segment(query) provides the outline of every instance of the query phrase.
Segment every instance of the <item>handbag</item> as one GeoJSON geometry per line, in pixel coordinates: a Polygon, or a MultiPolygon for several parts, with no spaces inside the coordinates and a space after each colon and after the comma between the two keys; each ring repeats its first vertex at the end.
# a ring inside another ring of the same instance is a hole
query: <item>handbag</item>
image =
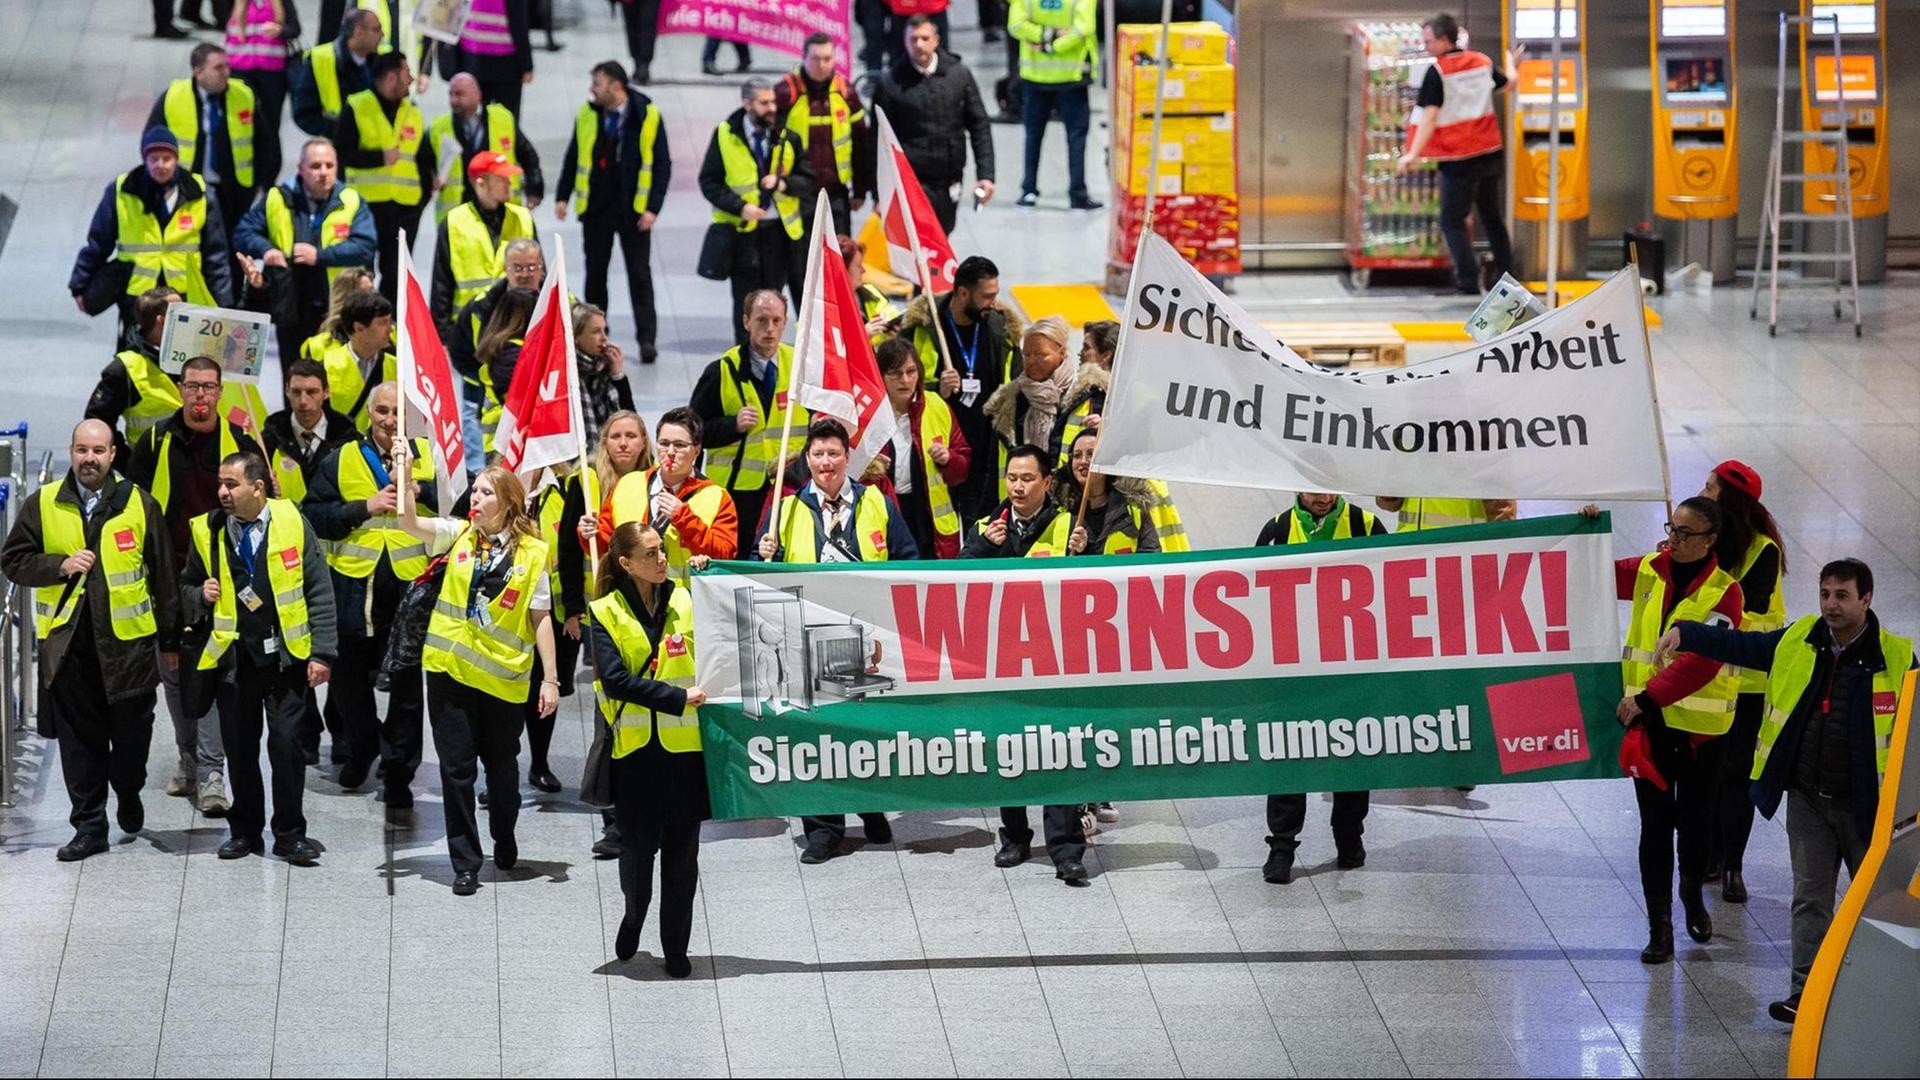
{"type": "Polygon", "coordinates": [[[126,293],[135,265],[128,259],[112,259],[99,269],[86,284],[81,293],[84,309],[89,316],[96,316],[117,306],[126,293]]]}
{"type": "Polygon", "coordinates": [[[419,670],[427,632],[444,578],[447,557],[443,555],[434,559],[423,573],[410,584],[397,605],[385,653],[374,682],[379,690],[390,691],[393,676],[397,673],[419,670]]]}
{"type": "Polygon", "coordinates": [[[710,224],[703,240],[696,265],[696,272],[699,277],[714,281],[730,280],[734,270],[734,257],[739,234],[732,224],[717,221],[710,224]]]}
{"type": "Polygon", "coordinates": [[[579,797],[581,802],[596,808],[607,809],[613,807],[612,778],[612,725],[606,723],[596,707],[591,713],[595,729],[595,734],[585,759],[579,797]]]}

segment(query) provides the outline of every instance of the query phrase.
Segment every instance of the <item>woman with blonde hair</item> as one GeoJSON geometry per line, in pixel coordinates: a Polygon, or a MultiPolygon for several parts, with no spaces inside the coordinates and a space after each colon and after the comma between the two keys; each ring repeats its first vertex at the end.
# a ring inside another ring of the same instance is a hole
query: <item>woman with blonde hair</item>
{"type": "MultiPolygon", "coordinates": [[[[543,717],[558,709],[558,689],[547,542],[528,511],[525,490],[516,475],[496,465],[485,469],[474,481],[467,523],[418,516],[410,486],[401,490],[398,525],[423,541],[430,555],[445,556],[444,577],[428,628],[422,656],[430,718],[442,776],[449,851],[455,872],[453,893],[463,896],[476,893],[483,858],[475,807],[476,766],[485,767],[494,865],[503,872],[517,866],[518,763],[519,735],[536,655],[546,676],[539,681],[537,707],[543,717]]],[[[396,446],[397,468],[405,476],[407,448],[396,446]]]]}
{"type": "Polygon", "coordinates": [[[611,340],[604,310],[595,305],[577,302],[572,309],[572,325],[582,414],[590,453],[597,447],[597,433],[618,411],[632,411],[634,405],[631,387],[625,371],[624,355],[619,346],[611,340]]]}
{"type": "Polygon", "coordinates": [[[299,358],[319,362],[327,350],[347,341],[347,333],[341,322],[342,310],[348,298],[357,292],[374,290],[374,274],[369,268],[349,267],[339,270],[330,285],[328,308],[319,331],[305,340],[301,345],[299,358]]]}

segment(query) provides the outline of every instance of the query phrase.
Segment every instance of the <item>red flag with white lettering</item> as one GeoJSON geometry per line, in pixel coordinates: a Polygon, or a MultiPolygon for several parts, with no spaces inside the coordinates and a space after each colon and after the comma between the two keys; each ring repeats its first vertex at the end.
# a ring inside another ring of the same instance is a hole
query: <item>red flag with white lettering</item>
{"type": "Polygon", "coordinates": [[[584,439],[574,401],[577,392],[576,364],[572,354],[570,314],[565,298],[564,265],[556,264],[541,291],[504,401],[493,444],[500,464],[528,481],[542,468],[576,461],[582,454],[584,439]]]}
{"type": "Polygon", "coordinates": [[[864,314],[840,254],[828,202],[823,191],[818,199],[812,235],[820,248],[810,260],[811,274],[804,287],[803,329],[797,344],[794,385],[797,403],[818,414],[840,419],[852,435],[848,475],[857,477],[894,436],[898,421],[888,399],[866,331],[864,314]]]}
{"type": "Polygon", "coordinates": [[[887,244],[889,266],[895,275],[920,283],[920,260],[924,258],[932,289],[937,293],[951,290],[958,263],[950,241],[935,213],[883,110],[875,108],[879,121],[879,147],[877,157],[877,200],[887,244]]]}
{"type": "Polygon", "coordinates": [[[427,437],[436,470],[438,513],[449,514],[455,501],[467,486],[467,479],[457,385],[423,290],[415,274],[405,243],[401,248],[401,284],[397,341],[397,375],[406,400],[427,422],[427,437]]]}

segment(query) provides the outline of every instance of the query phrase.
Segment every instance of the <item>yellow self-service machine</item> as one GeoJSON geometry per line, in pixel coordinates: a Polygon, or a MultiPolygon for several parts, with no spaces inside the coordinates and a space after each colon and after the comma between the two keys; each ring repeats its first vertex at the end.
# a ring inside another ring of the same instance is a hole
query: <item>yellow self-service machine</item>
{"type": "Polygon", "coordinates": [[[1515,260],[1522,280],[1538,280],[1547,277],[1549,217],[1557,216],[1557,259],[1559,276],[1577,277],[1586,271],[1589,232],[1590,192],[1585,0],[1503,0],[1504,47],[1525,52],[1517,57],[1509,129],[1514,160],[1512,176],[1515,260]],[[1549,184],[1555,181],[1554,158],[1557,163],[1558,207],[1550,215],[1549,184]]]}
{"type": "Polygon", "coordinates": [[[1670,260],[1677,265],[1695,264],[1710,269],[1714,283],[1730,283],[1734,278],[1739,191],[1734,28],[1734,0],[1650,0],[1654,211],[1667,238],[1670,260]]]}
{"type": "MultiPolygon", "coordinates": [[[[1890,167],[1887,115],[1884,0],[1801,0],[1801,13],[1811,20],[1801,25],[1800,44],[1802,127],[1804,131],[1845,129],[1860,282],[1877,282],[1885,279],[1890,167]],[[1840,48],[1836,62],[1833,45],[1837,32],[1840,48]]],[[[1833,213],[1839,194],[1834,183],[1813,181],[1805,184],[1802,209],[1808,213],[1833,213]]],[[[1805,173],[1836,172],[1836,147],[1811,142],[1802,148],[1805,173]]]]}

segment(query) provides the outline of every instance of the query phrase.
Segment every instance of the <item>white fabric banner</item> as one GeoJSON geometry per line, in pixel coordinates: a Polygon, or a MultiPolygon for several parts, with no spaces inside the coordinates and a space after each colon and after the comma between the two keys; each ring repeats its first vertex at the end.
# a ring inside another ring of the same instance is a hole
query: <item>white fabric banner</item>
{"type": "Polygon", "coordinates": [[[1344,377],[1312,368],[1188,265],[1160,237],[1148,234],[1136,261],[1094,468],[1115,475],[1278,490],[1420,497],[1657,500],[1666,497],[1664,458],[1638,287],[1630,270],[1618,273],[1587,297],[1472,349],[1404,369],[1344,377]]]}

